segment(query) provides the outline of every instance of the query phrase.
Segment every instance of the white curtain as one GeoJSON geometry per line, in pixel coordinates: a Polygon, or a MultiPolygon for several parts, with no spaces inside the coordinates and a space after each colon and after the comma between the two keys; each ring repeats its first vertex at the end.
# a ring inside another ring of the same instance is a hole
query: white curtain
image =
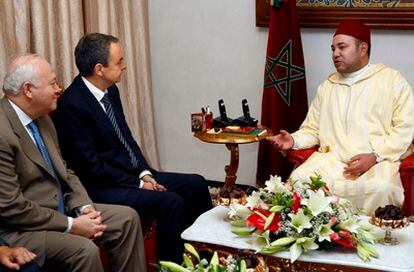
{"type": "Polygon", "coordinates": [[[150,165],[155,168],[159,168],[159,161],[155,135],[155,131],[151,84],[151,75],[148,26],[148,0],[4,0],[0,0],[0,45],[3,49],[0,53],[0,87],[7,68],[7,63],[16,56],[23,53],[37,53],[45,57],[55,69],[58,78],[65,87],[69,85],[78,72],[75,65],[73,53],[78,40],[86,33],[97,32],[114,35],[119,38],[124,50],[127,63],[127,69],[120,84],[121,96],[127,121],[135,138],[140,145],[150,165]]]}

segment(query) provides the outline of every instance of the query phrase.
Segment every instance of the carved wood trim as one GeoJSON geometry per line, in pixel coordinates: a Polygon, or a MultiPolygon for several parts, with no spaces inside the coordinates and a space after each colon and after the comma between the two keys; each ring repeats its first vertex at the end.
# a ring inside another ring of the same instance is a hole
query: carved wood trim
{"type": "MultiPolygon", "coordinates": [[[[298,7],[298,18],[301,27],[318,28],[335,28],[340,21],[346,19],[354,19],[367,24],[372,28],[381,29],[414,29],[414,8],[326,8],[322,7],[308,8],[298,7]]],[[[256,26],[261,27],[267,27],[269,20],[269,6],[270,0],[256,0],[256,26]]]]}
{"type": "MultiPolygon", "coordinates": [[[[264,255],[258,254],[264,258],[266,264],[269,268],[271,272],[287,272],[285,271],[294,272],[377,272],[378,270],[369,269],[365,268],[340,265],[327,264],[321,263],[317,263],[298,261],[291,263],[289,259],[285,259],[272,256],[268,255],[264,255]]],[[[188,241],[199,251],[208,250],[217,251],[219,255],[223,255],[236,254],[238,249],[223,246],[206,243],[188,241]]]]}

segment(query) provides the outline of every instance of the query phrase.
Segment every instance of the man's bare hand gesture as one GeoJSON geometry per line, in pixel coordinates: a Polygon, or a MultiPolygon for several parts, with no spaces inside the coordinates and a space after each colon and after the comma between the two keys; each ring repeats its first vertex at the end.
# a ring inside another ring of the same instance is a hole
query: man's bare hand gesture
{"type": "Polygon", "coordinates": [[[288,150],[292,148],[294,144],[294,140],[292,136],[288,132],[284,130],[280,130],[280,133],[274,136],[270,136],[266,138],[276,149],[284,151],[288,150]]]}

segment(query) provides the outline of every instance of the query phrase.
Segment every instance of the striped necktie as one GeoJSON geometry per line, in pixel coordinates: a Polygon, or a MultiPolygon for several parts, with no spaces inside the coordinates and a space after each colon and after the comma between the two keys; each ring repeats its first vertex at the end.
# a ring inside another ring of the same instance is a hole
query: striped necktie
{"type": "Polygon", "coordinates": [[[45,145],[39,130],[36,120],[33,120],[32,122],[28,124],[28,127],[32,134],[35,141],[36,145],[40,152],[49,170],[56,179],[58,182],[58,194],[59,202],[58,211],[62,213],[63,214],[65,214],[65,209],[63,197],[59,180],[56,173],[54,168],[48,151],[45,145]]]}
{"type": "Polygon", "coordinates": [[[133,168],[137,168],[138,164],[138,162],[137,158],[129,144],[128,144],[126,140],[121,132],[116,120],[113,109],[108,96],[107,92],[102,99],[101,102],[103,103],[106,110],[106,113],[115,131],[118,138],[124,147],[127,151],[129,155],[133,168]]]}

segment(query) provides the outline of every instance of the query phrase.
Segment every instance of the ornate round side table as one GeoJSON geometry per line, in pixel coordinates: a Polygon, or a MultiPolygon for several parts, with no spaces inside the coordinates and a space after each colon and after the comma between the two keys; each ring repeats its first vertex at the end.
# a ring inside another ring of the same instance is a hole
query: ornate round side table
{"type": "Polygon", "coordinates": [[[236,181],[239,162],[239,144],[246,144],[260,141],[273,134],[271,130],[265,127],[259,125],[257,128],[253,128],[251,132],[245,133],[234,132],[226,130],[220,130],[217,132],[212,129],[200,132],[194,132],[194,136],[200,140],[204,142],[218,144],[225,144],[227,148],[230,152],[230,164],[225,166],[226,177],[224,186],[226,187],[234,185],[236,181]]]}

